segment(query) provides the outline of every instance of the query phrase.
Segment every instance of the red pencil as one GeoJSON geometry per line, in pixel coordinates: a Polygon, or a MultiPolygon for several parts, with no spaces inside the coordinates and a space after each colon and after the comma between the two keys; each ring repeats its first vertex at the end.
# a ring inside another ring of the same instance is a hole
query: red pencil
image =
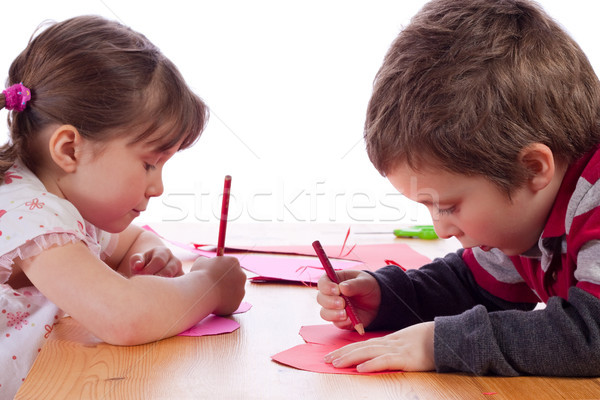
{"type": "Polygon", "coordinates": [[[219,231],[217,251],[217,256],[221,256],[224,254],[225,240],[228,213],[230,193],[231,183],[232,179],[230,175],[226,175],[224,179],[224,186],[223,193],[221,214],[219,231]]]}
{"type": "MultiPolygon", "coordinates": [[[[339,279],[319,241],[316,241],[311,244],[315,250],[318,257],[329,279],[335,283],[340,283],[339,279]]],[[[354,328],[360,335],[364,335],[365,331],[363,325],[358,318],[350,301],[345,295],[339,294],[344,298],[346,305],[345,309],[348,316],[352,323],[354,328]]]]}

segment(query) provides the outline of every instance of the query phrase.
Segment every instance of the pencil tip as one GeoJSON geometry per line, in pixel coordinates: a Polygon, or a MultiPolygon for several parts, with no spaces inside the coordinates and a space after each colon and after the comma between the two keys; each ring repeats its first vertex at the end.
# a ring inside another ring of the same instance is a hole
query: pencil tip
{"type": "Polygon", "coordinates": [[[365,334],[365,331],[362,323],[359,323],[355,325],[354,326],[355,329],[361,336],[365,334]]]}

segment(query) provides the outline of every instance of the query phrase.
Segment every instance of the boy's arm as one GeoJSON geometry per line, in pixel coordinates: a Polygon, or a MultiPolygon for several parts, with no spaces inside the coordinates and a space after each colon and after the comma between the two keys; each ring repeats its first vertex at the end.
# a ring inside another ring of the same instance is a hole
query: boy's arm
{"type": "Polygon", "coordinates": [[[545,309],[526,312],[516,311],[488,312],[483,306],[478,306],[460,315],[435,318],[435,361],[437,372],[463,371],[479,375],[492,374],[513,376],[519,375],[574,376],[600,376],[600,328],[597,319],[600,314],[600,300],[579,288],[574,287],[569,290],[568,302],[558,296],[550,298],[545,309]]]}
{"type": "Polygon", "coordinates": [[[381,329],[398,330],[410,325],[435,319],[434,355],[437,372],[460,371],[479,375],[494,374],[510,376],[521,375],[572,376],[600,376],[600,328],[596,317],[600,314],[600,300],[579,288],[570,288],[568,302],[556,296],[550,299],[544,310],[533,310],[535,303],[512,303],[494,296],[477,285],[469,269],[463,261],[460,252],[434,261],[418,270],[410,270],[405,273],[397,267],[386,267],[373,273],[381,287],[381,305],[376,318],[367,329],[381,329]]]}
{"type": "Polygon", "coordinates": [[[490,294],[477,285],[469,269],[462,259],[462,249],[457,252],[449,254],[443,258],[439,258],[417,270],[409,270],[405,272],[394,266],[385,267],[371,274],[377,279],[381,289],[381,302],[377,317],[368,327],[369,330],[398,330],[414,324],[426,321],[432,321],[436,316],[457,315],[482,303],[490,311],[511,309],[530,310],[535,307],[536,303],[517,303],[506,301],[490,294]]]}
{"type": "Polygon", "coordinates": [[[459,252],[434,261],[418,270],[410,270],[405,273],[397,267],[385,267],[372,274],[379,282],[381,289],[381,304],[377,317],[369,326],[369,330],[376,329],[398,330],[410,325],[435,319],[434,355],[437,372],[460,371],[479,375],[494,374],[510,376],[522,375],[573,376],[600,376],[600,328],[596,317],[600,314],[600,300],[579,288],[570,288],[568,301],[555,297],[550,298],[544,310],[532,310],[536,304],[508,302],[492,295],[478,286],[459,252]]]}

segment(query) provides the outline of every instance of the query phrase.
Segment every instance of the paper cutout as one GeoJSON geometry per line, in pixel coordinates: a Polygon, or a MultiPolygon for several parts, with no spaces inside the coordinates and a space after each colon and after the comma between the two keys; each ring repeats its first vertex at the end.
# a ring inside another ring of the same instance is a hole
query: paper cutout
{"type": "Polygon", "coordinates": [[[346,234],[343,242],[341,248],[339,256],[340,258],[344,258],[348,256],[356,246],[356,244],[355,244],[347,251],[345,255],[341,254],[343,253],[350,234],[351,228],[349,227],[346,234]]]}
{"type": "MultiPolygon", "coordinates": [[[[252,254],[244,252],[236,254],[226,254],[238,258],[243,268],[258,275],[252,280],[277,281],[281,280],[308,283],[316,283],[320,277],[325,273],[317,257],[303,257],[299,256],[289,257],[285,257],[280,255],[264,254],[252,254]]],[[[143,228],[156,234],[163,239],[177,246],[206,257],[216,257],[216,251],[201,250],[191,245],[169,240],[161,236],[149,226],[143,226],[143,228]]],[[[358,269],[362,263],[348,260],[332,259],[331,262],[335,270],[349,269],[353,268],[358,269]]]]}
{"type": "MultiPolygon", "coordinates": [[[[294,255],[294,257],[281,257],[277,258],[272,256],[256,254],[232,254],[237,257],[244,268],[259,275],[252,280],[285,280],[315,283],[325,273],[316,257],[300,258],[300,254],[315,254],[311,246],[271,246],[267,247],[257,247],[260,251],[294,255]],[[308,265],[310,269],[299,270],[297,269],[308,265]]],[[[357,245],[349,256],[360,260],[345,260],[329,257],[335,270],[352,269],[365,269],[374,271],[386,265],[392,264],[401,265],[405,268],[418,268],[432,260],[418,253],[403,243],[396,244],[357,245]],[[393,258],[394,263],[387,259],[393,258]]],[[[324,246],[326,254],[335,254],[335,248],[339,253],[339,246],[324,246]]]]}
{"type": "Polygon", "coordinates": [[[250,303],[246,302],[241,302],[237,310],[233,312],[233,314],[237,314],[244,313],[248,311],[252,308],[252,305],[250,303]]]}
{"type": "Polygon", "coordinates": [[[236,321],[212,314],[211,314],[194,326],[180,333],[179,336],[195,336],[214,335],[226,333],[230,333],[238,329],[241,326],[236,321]]]}
{"type": "MultiPolygon", "coordinates": [[[[373,271],[391,263],[387,261],[394,261],[390,264],[398,264],[408,269],[416,269],[427,263],[431,262],[431,259],[417,252],[408,245],[404,243],[388,243],[386,244],[358,244],[353,246],[351,251],[346,250],[342,251],[341,246],[329,245],[322,246],[331,260],[338,259],[342,259],[358,261],[365,264],[362,268],[373,271]]],[[[251,251],[254,253],[265,253],[287,255],[298,255],[315,256],[314,249],[309,245],[290,245],[288,246],[259,246],[248,249],[237,247],[227,248],[227,251],[240,252],[251,251]]],[[[201,251],[206,251],[207,246],[196,244],[196,248],[201,251]]]]}
{"type": "MultiPolygon", "coordinates": [[[[325,273],[317,257],[292,257],[261,255],[246,254],[242,254],[237,256],[243,268],[259,275],[252,280],[281,280],[294,281],[306,283],[316,283],[321,276],[325,273]]],[[[331,262],[335,270],[352,269],[357,269],[363,264],[359,262],[346,260],[332,259],[331,262]]]]}
{"type": "MultiPolygon", "coordinates": [[[[311,245],[301,245],[299,246],[260,246],[249,249],[226,247],[227,255],[237,257],[243,268],[258,275],[250,280],[257,281],[292,281],[308,284],[316,282],[325,273],[311,245]],[[286,255],[294,255],[294,257],[283,257],[286,255]]],[[[348,249],[343,246],[323,246],[335,270],[352,269],[364,269],[374,271],[386,265],[391,264],[401,265],[405,268],[417,268],[432,261],[427,257],[420,254],[404,243],[355,245],[348,249]]],[[[206,250],[204,245],[195,245],[172,241],[161,236],[147,225],[142,227],[153,232],[163,239],[177,246],[202,256],[211,257],[216,256],[216,249],[206,250]]]]}
{"type": "MultiPolygon", "coordinates": [[[[386,260],[392,260],[406,268],[414,269],[431,262],[431,259],[417,252],[405,243],[391,243],[387,244],[357,244],[345,259],[350,259],[362,262],[371,270],[375,270],[387,265],[386,260]]],[[[289,250],[293,250],[302,254],[314,254],[310,245],[304,246],[284,246],[289,250]]],[[[324,249],[330,258],[339,253],[341,247],[337,246],[324,246],[324,249]]],[[[272,245],[271,250],[276,250],[272,245]]]]}
{"type": "Polygon", "coordinates": [[[402,371],[384,371],[369,373],[361,373],[357,371],[355,367],[339,368],[335,368],[332,364],[328,364],[323,361],[325,356],[329,353],[348,344],[386,335],[391,332],[366,332],[363,337],[354,331],[340,329],[331,324],[325,324],[323,325],[313,325],[301,327],[300,334],[307,343],[295,346],[289,349],[276,354],[270,357],[275,361],[295,368],[313,372],[339,374],[368,375],[397,372],[402,371]]]}
{"type": "Polygon", "coordinates": [[[180,242],[174,241],[166,238],[161,235],[148,225],[142,225],[141,228],[153,233],[162,239],[176,246],[194,253],[207,257],[212,257],[216,256],[216,248],[212,251],[207,251],[199,249],[195,246],[191,244],[187,244],[180,242]]]}
{"type": "MultiPolygon", "coordinates": [[[[211,314],[210,315],[201,320],[199,323],[188,329],[178,334],[178,336],[196,336],[213,335],[225,333],[230,333],[236,330],[240,327],[239,323],[231,319],[211,314]]],[[[252,307],[250,303],[242,302],[238,308],[233,314],[243,313],[247,311],[252,307]]]]}
{"type": "Polygon", "coordinates": [[[367,340],[373,338],[384,336],[390,333],[389,331],[368,331],[363,335],[358,334],[355,330],[340,329],[331,324],[320,324],[318,325],[312,325],[302,326],[299,332],[300,336],[308,343],[329,344],[334,344],[340,347],[353,343],[367,340]]]}

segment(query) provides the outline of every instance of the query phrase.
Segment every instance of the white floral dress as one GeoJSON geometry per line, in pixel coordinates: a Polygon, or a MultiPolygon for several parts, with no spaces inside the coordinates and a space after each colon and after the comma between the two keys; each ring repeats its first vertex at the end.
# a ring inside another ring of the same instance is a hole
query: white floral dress
{"type": "Polygon", "coordinates": [[[12,271],[13,258],[25,259],[37,255],[49,247],[83,241],[92,252],[100,258],[110,255],[116,246],[117,236],[100,230],[83,219],[78,211],[70,202],[47,192],[41,181],[21,163],[17,162],[5,173],[4,182],[0,186],[0,399],[12,399],[25,378],[44,342],[48,337],[54,325],[64,313],[33,286],[14,289],[7,283],[12,271]]]}

